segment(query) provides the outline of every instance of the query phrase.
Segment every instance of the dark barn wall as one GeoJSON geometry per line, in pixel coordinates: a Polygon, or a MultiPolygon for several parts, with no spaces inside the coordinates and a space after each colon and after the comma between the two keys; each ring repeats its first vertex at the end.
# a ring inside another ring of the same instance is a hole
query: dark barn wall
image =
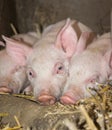
{"type": "Polygon", "coordinates": [[[20,24],[18,24],[20,32],[26,32],[30,30],[35,29],[35,23],[39,23],[41,26],[45,26],[58,21],[64,19],[68,17],[76,19],[91,27],[94,31],[101,33],[103,33],[110,30],[110,10],[112,6],[112,0],[25,0],[27,1],[20,0],[16,0],[16,4],[18,23],[20,24]]]}
{"type": "Polygon", "coordinates": [[[8,35],[14,34],[10,25],[12,22],[14,26],[17,27],[16,15],[15,2],[14,0],[0,0],[0,40],[1,38],[2,33],[4,35],[10,36],[8,35]]]}
{"type": "MultiPolygon", "coordinates": [[[[92,28],[95,32],[102,33],[107,32],[105,31],[110,31],[110,10],[112,6],[112,0],[1,0],[0,3],[0,37],[2,33],[3,34],[8,36],[14,34],[11,28],[10,24],[13,23],[13,24],[19,31],[21,33],[33,30],[36,30],[36,28],[35,24],[38,24],[42,26],[40,27],[44,27],[48,25],[69,17],[80,21],[92,28]]],[[[1,40],[1,36],[0,38],[1,40]]]]}

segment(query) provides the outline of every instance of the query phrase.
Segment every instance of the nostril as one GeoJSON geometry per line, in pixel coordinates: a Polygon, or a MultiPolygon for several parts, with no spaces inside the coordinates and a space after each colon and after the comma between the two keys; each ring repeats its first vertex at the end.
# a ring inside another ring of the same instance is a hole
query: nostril
{"type": "Polygon", "coordinates": [[[54,98],[50,99],[49,105],[50,104],[51,105],[55,103],[57,101],[55,100],[57,99],[54,98]]]}

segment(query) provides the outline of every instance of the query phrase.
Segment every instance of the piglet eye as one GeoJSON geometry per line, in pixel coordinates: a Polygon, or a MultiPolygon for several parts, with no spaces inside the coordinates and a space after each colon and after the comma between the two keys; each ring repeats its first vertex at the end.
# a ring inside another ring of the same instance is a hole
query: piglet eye
{"type": "Polygon", "coordinates": [[[95,82],[99,81],[99,76],[95,75],[92,76],[92,77],[87,80],[85,80],[89,83],[97,83],[95,82]]]}
{"type": "Polygon", "coordinates": [[[29,72],[29,75],[32,76],[33,76],[33,74],[30,70],[29,72]]]}
{"type": "Polygon", "coordinates": [[[58,67],[58,70],[62,70],[63,68],[62,64],[61,66],[58,67]]]}
{"type": "Polygon", "coordinates": [[[65,70],[65,68],[63,64],[59,62],[55,64],[53,72],[56,74],[63,74],[65,70]]]}
{"type": "Polygon", "coordinates": [[[28,68],[27,73],[29,81],[30,79],[31,81],[31,79],[36,77],[36,75],[32,68],[28,68]]]}
{"type": "Polygon", "coordinates": [[[90,81],[91,83],[95,83],[96,81],[96,79],[91,79],[90,81]]]}

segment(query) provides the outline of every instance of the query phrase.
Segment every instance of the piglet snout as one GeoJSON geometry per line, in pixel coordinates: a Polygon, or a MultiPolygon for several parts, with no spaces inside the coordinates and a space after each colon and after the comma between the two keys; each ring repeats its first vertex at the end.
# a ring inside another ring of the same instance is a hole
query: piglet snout
{"type": "Polygon", "coordinates": [[[38,98],[37,100],[42,104],[45,105],[51,105],[55,103],[56,102],[56,98],[48,93],[42,93],[38,98]]]}
{"type": "Polygon", "coordinates": [[[60,98],[60,102],[63,104],[74,104],[76,101],[73,99],[74,98],[69,95],[66,94],[64,95],[60,98]]]}
{"type": "Polygon", "coordinates": [[[14,91],[12,89],[5,87],[0,87],[0,92],[8,93],[12,93],[14,91]]]}

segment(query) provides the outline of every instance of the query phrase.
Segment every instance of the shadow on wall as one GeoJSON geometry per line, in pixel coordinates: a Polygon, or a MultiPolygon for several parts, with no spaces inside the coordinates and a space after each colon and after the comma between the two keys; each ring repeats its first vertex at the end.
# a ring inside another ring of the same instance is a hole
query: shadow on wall
{"type": "Polygon", "coordinates": [[[2,33],[4,35],[10,36],[8,35],[14,34],[10,25],[12,22],[14,26],[17,27],[16,15],[15,2],[14,0],[1,0],[0,3],[0,40],[1,38],[2,33]]]}

